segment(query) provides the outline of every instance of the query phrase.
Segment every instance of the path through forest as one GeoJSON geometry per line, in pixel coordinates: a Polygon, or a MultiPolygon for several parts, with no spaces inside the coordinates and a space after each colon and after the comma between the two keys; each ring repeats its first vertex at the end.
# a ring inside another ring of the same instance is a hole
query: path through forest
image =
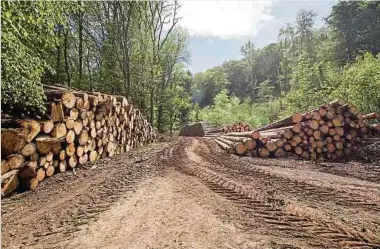
{"type": "Polygon", "coordinates": [[[380,166],[356,163],[342,164],[314,164],[290,159],[284,160],[270,160],[236,157],[220,151],[214,143],[206,139],[182,138],[172,143],[152,145],[139,151],[104,160],[83,170],[78,170],[76,175],[69,173],[52,177],[36,191],[17,195],[3,201],[2,244],[4,248],[287,248],[379,248],[380,241],[380,166]]]}

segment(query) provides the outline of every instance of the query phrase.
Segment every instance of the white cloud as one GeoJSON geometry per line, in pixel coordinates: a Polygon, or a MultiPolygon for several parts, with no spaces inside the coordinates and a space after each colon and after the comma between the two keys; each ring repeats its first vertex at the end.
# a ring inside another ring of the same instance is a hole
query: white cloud
{"type": "Polygon", "coordinates": [[[233,38],[239,38],[247,36],[255,36],[264,25],[267,22],[274,19],[270,12],[272,4],[272,1],[243,1],[239,0],[229,1],[202,1],[186,0],[180,2],[182,6],[179,13],[182,18],[178,24],[189,31],[190,35],[207,36],[212,36],[224,39],[233,38]]]}

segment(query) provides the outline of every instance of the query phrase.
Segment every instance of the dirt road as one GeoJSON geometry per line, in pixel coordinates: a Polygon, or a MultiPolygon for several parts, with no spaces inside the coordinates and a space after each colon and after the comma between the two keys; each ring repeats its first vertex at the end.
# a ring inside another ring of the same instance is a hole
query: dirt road
{"type": "Polygon", "coordinates": [[[182,138],[175,142],[157,144],[136,152],[101,161],[84,169],[79,169],[74,173],[59,174],[43,182],[37,191],[16,195],[2,201],[2,248],[197,248],[380,248],[380,165],[369,165],[352,162],[344,164],[313,164],[292,159],[280,160],[241,158],[221,152],[213,142],[206,139],[182,138]]]}

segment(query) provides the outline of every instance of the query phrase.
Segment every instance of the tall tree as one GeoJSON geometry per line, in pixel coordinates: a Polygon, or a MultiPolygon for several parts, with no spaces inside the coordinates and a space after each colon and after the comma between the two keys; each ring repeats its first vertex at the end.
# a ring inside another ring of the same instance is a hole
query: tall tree
{"type": "Polygon", "coordinates": [[[344,41],[346,57],[346,61],[351,62],[359,54],[369,51],[374,55],[378,54],[380,51],[380,46],[379,42],[380,36],[380,2],[374,1],[373,2],[367,1],[340,1],[337,5],[333,6],[331,14],[326,19],[327,23],[336,30],[344,41]]]}

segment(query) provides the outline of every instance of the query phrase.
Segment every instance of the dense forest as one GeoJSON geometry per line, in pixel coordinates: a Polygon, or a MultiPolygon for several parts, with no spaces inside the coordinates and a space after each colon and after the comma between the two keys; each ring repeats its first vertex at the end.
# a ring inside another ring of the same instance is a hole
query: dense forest
{"type": "Polygon", "coordinates": [[[76,2],[64,1],[53,2],[47,1],[1,1],[2,46],[2,86],[2,109],[23,110],[27,109],[33,112],[43,112],[44,97],[41,84],[60,84],[75,88],[123,95],[147,115],[148,119],[161,131],[169,129],[179,120],[181,110],[190,104],[191,97],[185,90],[189,83],[189,75],[184,63],[190,58],[187,51],[187,33],[177,25],[179,19],[178,12],[180,6],[177,1],[140,1],[108,1],[96,2],[80,1],[76,2]]]}
{"type": "Polygon", "coordinates": [[[300,10],[294,23],[288,24],[280,30],[277,42],[257,49],[253,42],[247,42],[241,49],[242,60],[228,61],[217,67],[193,75],[185,68],[189,60],[187,32],[178,25],[180,4],[176,1],[153,1],[149,2],[109,1],[94,2],[2,1],[1,6],[2,43],[1,68],[1,96],[2,110],[22,111],[27,109],[31,113],[44,111],[44,97],[41,84],[58,84],[80,89],[124,95],[145,114],[160,132],[174,129],[186,122],[204,120],[217,124],[244,121],[256,126],[272,121],[293,112],[305,110],[337,97],[342,97],[356,105],[364,112],[380,111],[380,2],[358,1],[337,3],[325,19],[326,26],[318,29],[314,27],[316,12],[300,10]]]}

